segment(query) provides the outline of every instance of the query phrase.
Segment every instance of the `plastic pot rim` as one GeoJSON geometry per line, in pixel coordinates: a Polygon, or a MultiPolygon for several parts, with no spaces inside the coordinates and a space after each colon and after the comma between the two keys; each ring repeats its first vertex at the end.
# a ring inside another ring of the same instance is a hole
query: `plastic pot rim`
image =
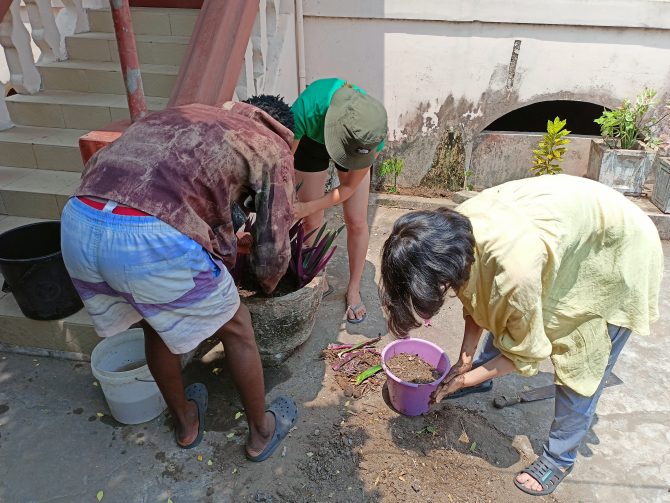
{"type": "MultiPolygon", "coordinates": [[[[398,339],[386,345],[382,351],[381,356],[381,363],[386,375],[396,382],[413,388],[418,388],[419,386],[434,385],[440,384],[445,378],[449,370],[449,365],[447,368],[438,379],[429,383],[411,383],[403,380],[398,377],[390,370],[386,364],[386,355],[388,350],[394,346],[401,344],[410,338],[398,339]]],[[[449,360],[445,352],[442,348],[431,342],[424,339],[416,338],[412,338],[413,341],[420,341],[420,343],[430,346],[446,356],[448,363],[449,360]]]]}

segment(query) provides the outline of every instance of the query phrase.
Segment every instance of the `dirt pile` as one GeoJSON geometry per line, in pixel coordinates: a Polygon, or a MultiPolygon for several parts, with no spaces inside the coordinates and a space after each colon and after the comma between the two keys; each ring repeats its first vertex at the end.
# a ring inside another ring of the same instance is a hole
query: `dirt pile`
{"type": "Polygon", "coordinates": [[[399,353],[391,358],[387,363],[387,366],[396,377],[406,382],[418,384],[424,384],[431,383],[440,377],[440,373],[431,365],[426,362],[417,355],[408,353],[399,353]]]}

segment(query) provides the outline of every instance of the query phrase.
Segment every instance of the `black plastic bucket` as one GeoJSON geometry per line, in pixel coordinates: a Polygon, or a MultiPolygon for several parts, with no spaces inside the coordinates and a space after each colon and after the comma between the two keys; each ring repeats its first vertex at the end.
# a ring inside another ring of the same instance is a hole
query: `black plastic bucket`
{"type": "Polygon", "coordinates": [[[60,243],[60,222],[41,222],[15,228],[0,235],[0,271],[5,279],[3,291],[12,293],[25,317],[37,320],[52,320],[66,317],[80,310],[84,306],[75,289],[63,262],[60,243]]]}

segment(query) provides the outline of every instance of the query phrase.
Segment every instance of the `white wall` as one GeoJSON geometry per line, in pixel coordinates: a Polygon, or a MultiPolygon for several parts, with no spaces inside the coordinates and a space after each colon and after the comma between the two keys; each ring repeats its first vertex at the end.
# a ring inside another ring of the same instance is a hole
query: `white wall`
{"type": "Polygon", "coordinates": [[[612,107],[648,86],[655,88],[666,98],[670,97],[670,2],[645,0],[520,0],[505,2],[494,0],[305,0],[305,46],[307,82],[323,77],[340,76],[356,83],[384,101],[389,114],[390,147],[407,158],[408,166],[402,182],[409,185],[417,183],[428,168],[437,139],[444,127],[454,126],[463,130],[469,141],[495,119],[516,108],[539,101],[561,99],[582,100],[612,107]],[[510,63],[515,40],[522,41],[512,84],[508,86],[510,63]]]}

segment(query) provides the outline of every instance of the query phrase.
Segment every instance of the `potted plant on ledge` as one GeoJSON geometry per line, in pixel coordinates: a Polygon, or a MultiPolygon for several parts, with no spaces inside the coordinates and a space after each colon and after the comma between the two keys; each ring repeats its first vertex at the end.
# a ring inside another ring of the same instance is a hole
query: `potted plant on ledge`
{"type": "MultiPolygon", "coordinates": [[[[332,245],[344,226],[334,231],[328,230],[325,223],[319,230],[305,234],[303,221],[299,221],[290,229],[291,257],[288,270],[271,296],[262,295],[251,269],[249,254],[238,254],[233,276],[240,292],[241,299],[250,311],[257,344],[263,365],[268,366],[280,365],[301,345],[308,339],[314,327],[316,315],[322,299],[324,282],[324,270],[338,247],[332,245]],[[308,244],[315,232],[317,234],[312,244],[308,244]]],[[[244,231],[250,232],[253,225],[253,217],[246,219],[244,231]]]]}
{"type": "Polygon", "coordinates": [[[644,185],[653,174],[657,159],[657,152],[661,142],[657,133],[660,123],[666,118],[667,114],[657,117],[655,113],[658,103],[655,89],[646,89],[632,102],[626,98],[620,107],[610,110],[605,109],[601,117],[594,121],[600,125],[603,140],[592,140],[587,176],[628,195],[641,195],[644,191],[644,185]]]}

